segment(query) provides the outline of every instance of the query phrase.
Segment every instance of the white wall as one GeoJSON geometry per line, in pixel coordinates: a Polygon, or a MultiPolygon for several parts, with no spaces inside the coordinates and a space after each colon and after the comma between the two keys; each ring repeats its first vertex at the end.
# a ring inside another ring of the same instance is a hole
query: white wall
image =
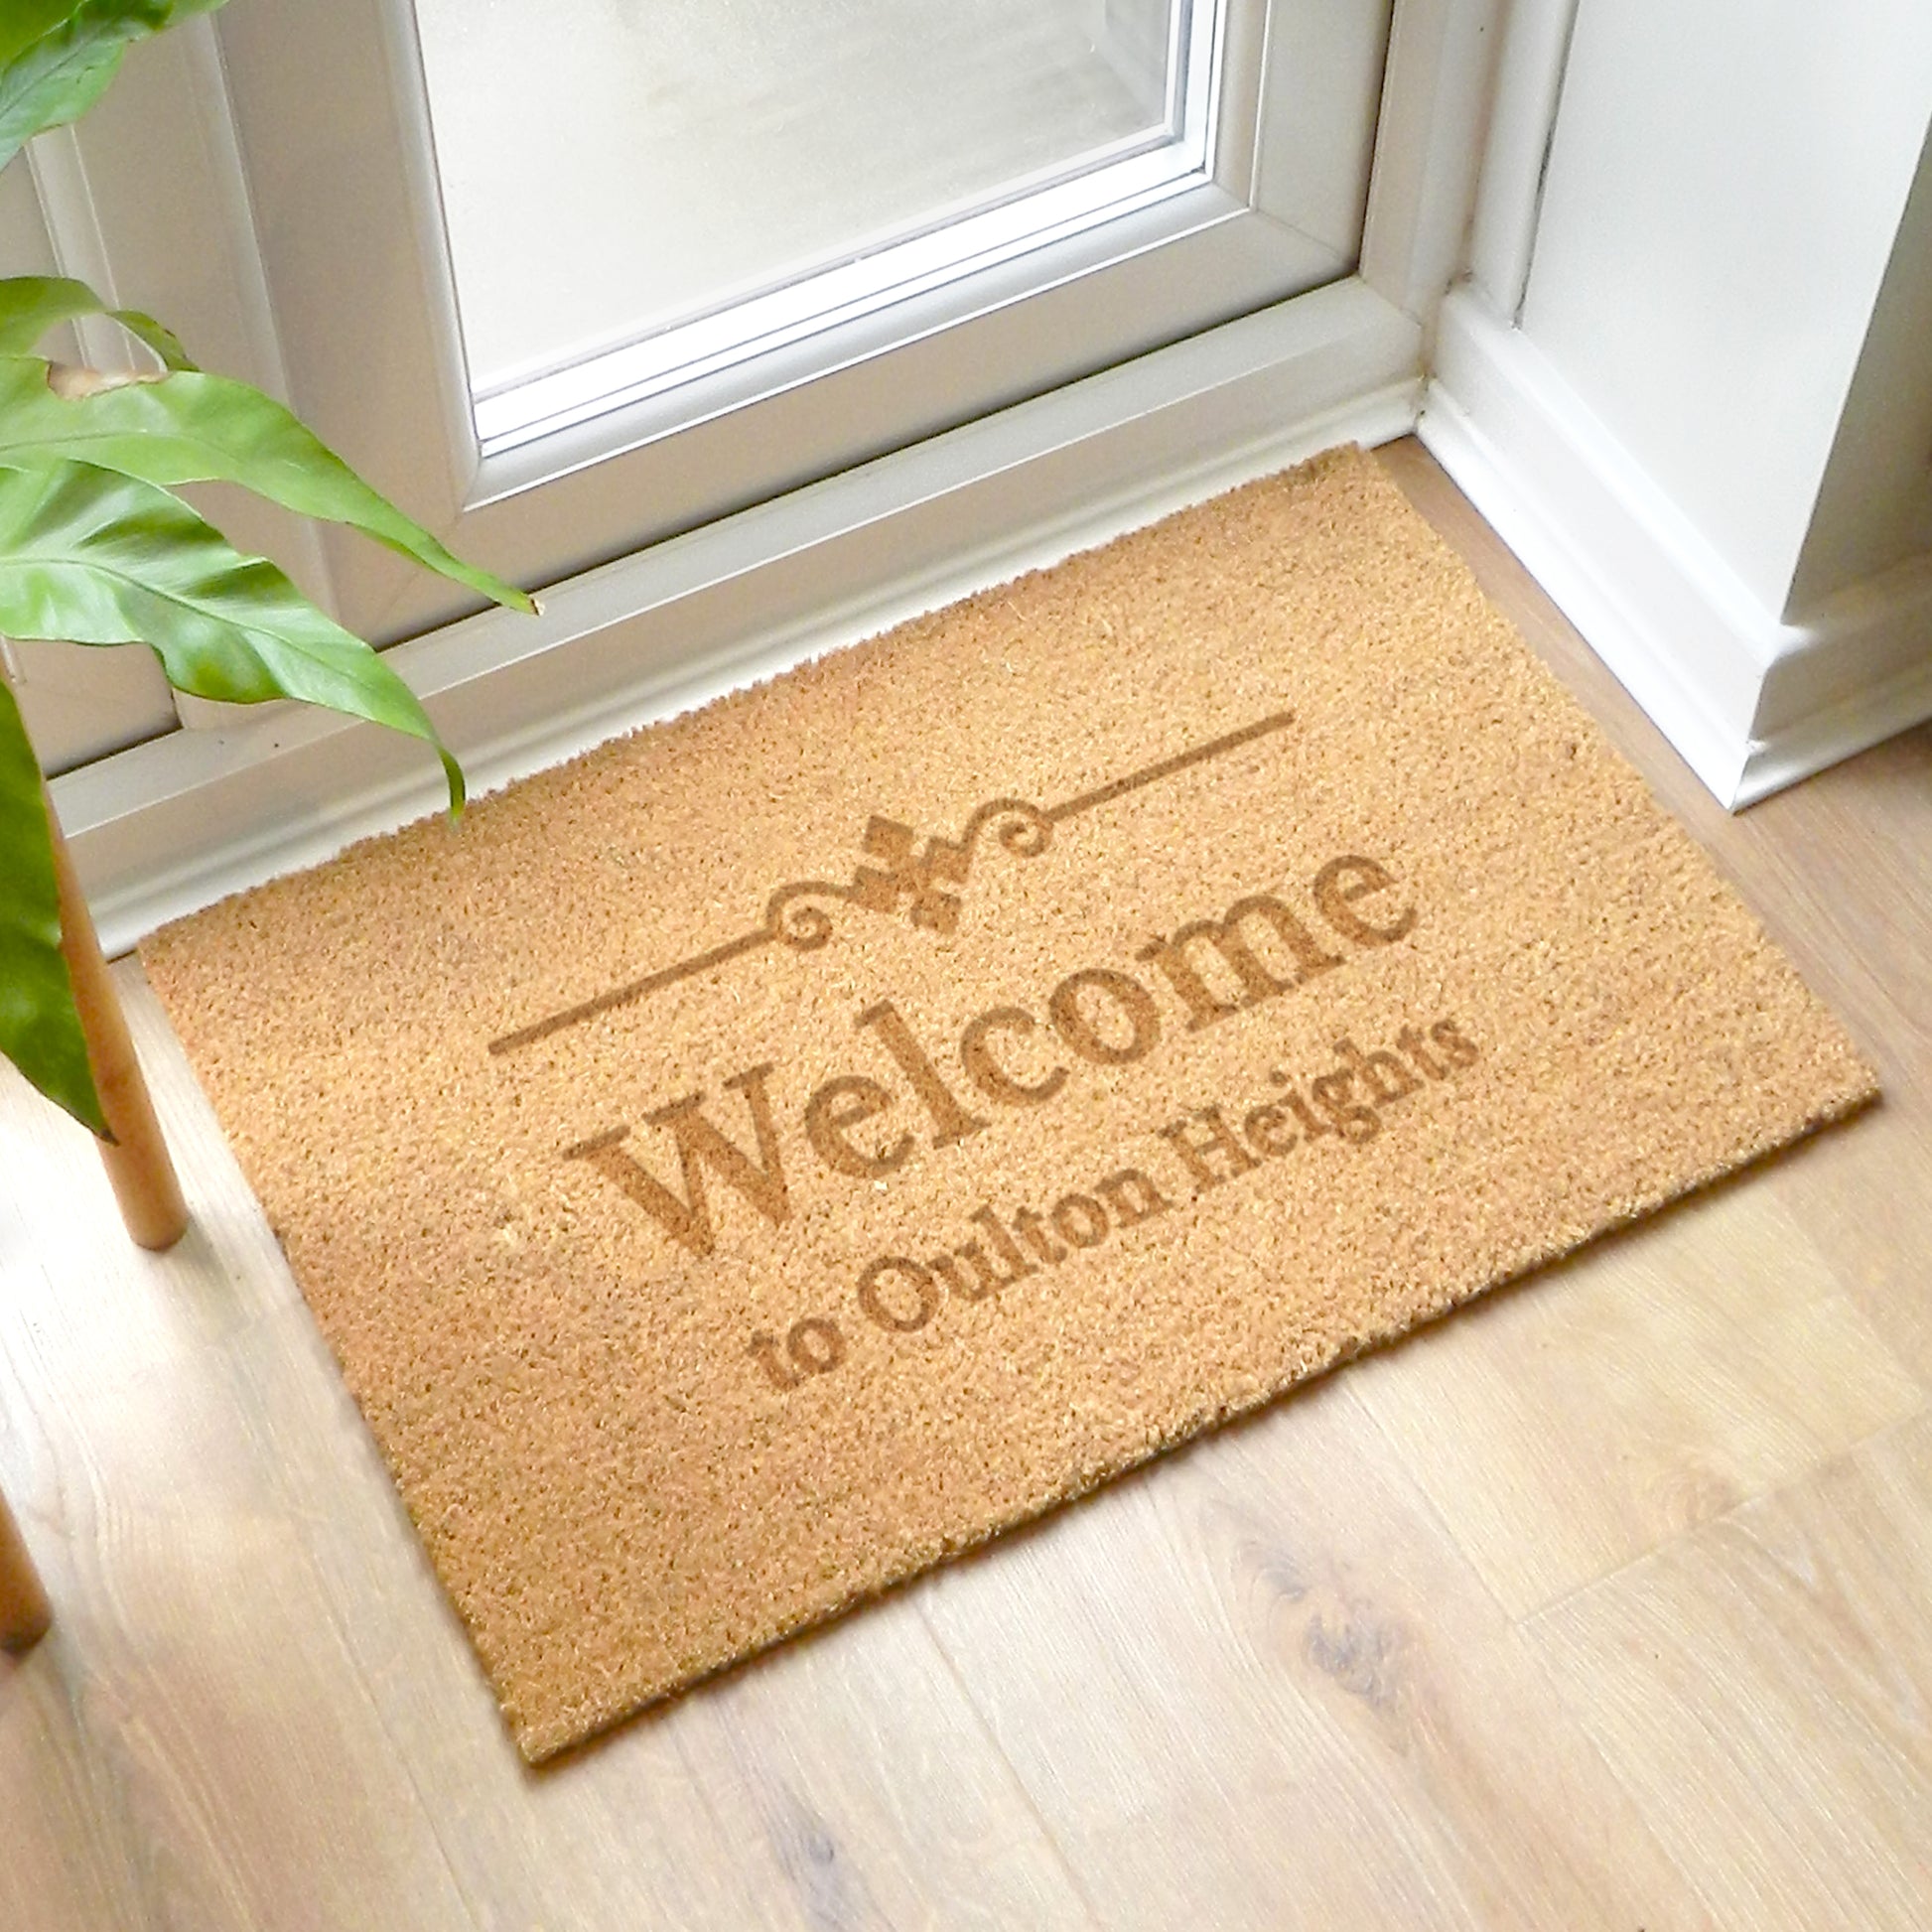
{"type": "Polygon", "coordinates": [[[1476,221],[1476,279],[1448,309],[1425,435],[1720,796],[1738,803],[1932,713],[1932,4],[1900,0],[1517,0],[1509,32],[1544,70],[1517,80],[1489,148],[1497,179],[1476,221]],[[1523,164],[1557,99],[1540,185],[1523,164]],[[1515,289],[1493,267],[1525,259],[1528,279],[1515,289]]]}
{"type": "Polygon", "coordinates": [[[1932,548],[1932,135],[1928,135],[1820,490],[1788,608],[1803,608],[1932,548]]]}
{"type": "Polygon", "coordinates": [[[1522,325],[1531,341],[1770,610],[1783,611],[1932,116],[1932,3],[1908,0],[1581,0],[1562,91],[1522,325]]]}

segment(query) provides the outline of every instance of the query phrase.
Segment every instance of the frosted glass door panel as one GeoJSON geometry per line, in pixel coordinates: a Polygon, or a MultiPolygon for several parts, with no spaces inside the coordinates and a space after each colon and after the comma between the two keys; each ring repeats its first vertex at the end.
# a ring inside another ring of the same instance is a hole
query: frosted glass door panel
{"type": "Polygon", "coordinates": [[[541,0],[416,0],[420,37],[472,390],[478,397],[764,295],[1172,143],[1183,107],[1187,0],[594,0],[572,7],[541,0]]]}

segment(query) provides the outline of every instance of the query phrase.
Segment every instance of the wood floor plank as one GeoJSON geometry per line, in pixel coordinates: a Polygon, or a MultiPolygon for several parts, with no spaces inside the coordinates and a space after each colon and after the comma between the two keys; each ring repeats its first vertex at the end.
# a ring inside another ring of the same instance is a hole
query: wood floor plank
{"type": "Polygon", "coordinates": [[[119,1796],[68,1695],[77,1673],[59,1636],[46,1640],[32,1658],[17,1662],[0,1655],[0,1926],[34,1928],[36,1932],[89,1932],[146,1924],[142,1876],[129,1855],[133,1840],[119,1796]]]}
{"type": "Polygon", "coordinates": [[[721,1811],[764,1838],[802,1921],[815,1927],[1092,1927],[1094,1919],[1005,1758],[993,1742],[917,1612],[918,1587],[867,1612],[875,1627],[830,1626],[707,1688],[684,1732],[685,1757],[721,1811]]]}
{"type": "Polygon", "coordinates": [[[924,1608],[1004,1748],[1112,1928],[1193,1924],[1209,1899],[1215,1926],[1618,1927],[1704,1922],[1684,1905],[1682,1884],[1536,1664],[1367,1421],[1344,1375],[1296,1394],[1263,1417],[1193,1446],[1020,1540],[933,1581],[924,1608]]]}
{"type": "Polygon", "coordinates": [[[1783,1165],[1766,1178],[1783,1207],[1802,1225],[1898,1357],[1932,1387],[1932,1306],[1925,1257],[1932,1256],[1932,726],[1908,733],[1746,816],[1755,838],[1753,871],[1767,897],[1790,908],[1782,934],[1867,1044],[1885,1081],[1885,1105],[1860,1132],[1870,1154],[1831,1136],[1810,1159],[1783,1165]]]}
{"type": "MultiPolygon", "coordinates": [[[[0,1414],[6,1415],[7,1475],[56,1605],[56,1630],[0,1690],[0,1722],[24,1747],[8,1774],[29,1780],[65,1809],[83,1808],[113,1847],[83,1836],[69,1841],[75,1887],[100,1926],[324,1927],[357,1922],[383,1896],[423,1926],[470,1926],[433,1829],[358,1681],[320,1595],[308,1552],[235,1394],[230,1346],[245,1329],[252,1287],[221,1272],[206,1229],[167,1258],[129,1248],[104,1195],[93,1218],[75,1214],[46,1232],[46,1266],[5,1251],[10,1318],[0,1326],[0,1414]],[[27,1735],[10,1703],[21,1694],[42,1720],[27,1735]]],[[[77,1173],[64,1121],[30,1136],[9,1132],[9,1171],[24,1198],[84,1197],[98,1175],[82,1138],[77,1173]]],[[[36,1925],[66,1904],[60,1887],[8,1924],[36,1925]]],[[[12,1087],[0,1099],[9,1126],[29,1098],[12,1087]]]]}
{"type": "Polygon", "coordinates": [[[1916,1932],[1932,1920],[1932,1652],[1925,1608],[1932,1599],[1932,1417],[1920,1417],[1772,1497],[1762,1498],[1530,1621],[1527,1631],[1620,1778],[1721,1922],[1764,1932],[1916,1932]]]}
{"type": "Polygon", "coordinates": [[[1932,1081],[1896,1073],[1888,1077],[1886,1105],[1861,1126],[1857,1145],[1828,1136],[1802,1160],[1780,1165],[1764,1176],[1763,1186],[1790,1219],[1804,1228],[1842,1286],[1894,1355],[1924,1386],[1932,1387],[1932,1110],[1920,1098],[1932,1098],[1932,1081]]]}
{"type": "Polygon", "coordinates": [[[1749,1497],[1788,1482],[1924,1406],[1926,1398],[1781,1206],[1747,1178],[1608,1241],[1357,1366],[1353,1386],[1465,1553],[1512,1615],[1522,1615],[1615,1570],[1749,1497]]]}

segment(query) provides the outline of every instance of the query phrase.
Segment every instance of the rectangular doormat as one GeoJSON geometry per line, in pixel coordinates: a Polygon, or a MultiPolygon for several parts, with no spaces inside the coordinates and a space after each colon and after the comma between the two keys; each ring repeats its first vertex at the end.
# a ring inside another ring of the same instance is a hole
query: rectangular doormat
{"type": "Polygon", "coordinates": [[[1783,956],[1376,466],[1352,450],[1251,486],[583,759],[175,925],[144,958],[531,1760],[556,1752],[637,1708],[1861,1105],[1873,1077],[1783,956]]]}

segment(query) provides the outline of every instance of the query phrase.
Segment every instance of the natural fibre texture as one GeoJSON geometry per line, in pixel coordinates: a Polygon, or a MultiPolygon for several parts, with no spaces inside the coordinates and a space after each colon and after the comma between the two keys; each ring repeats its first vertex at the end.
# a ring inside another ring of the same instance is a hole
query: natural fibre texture
{"type": "Polygon", "coordinates": [[[618,744],[479,803],[460,826],[431,820],[183,921],[144,948],[158,987],[530,1758],[548,1756],[630,1711],[1862,1104],[1871,1072],[1745,910],[1368,457],[1341,451],[618,744]]]}

